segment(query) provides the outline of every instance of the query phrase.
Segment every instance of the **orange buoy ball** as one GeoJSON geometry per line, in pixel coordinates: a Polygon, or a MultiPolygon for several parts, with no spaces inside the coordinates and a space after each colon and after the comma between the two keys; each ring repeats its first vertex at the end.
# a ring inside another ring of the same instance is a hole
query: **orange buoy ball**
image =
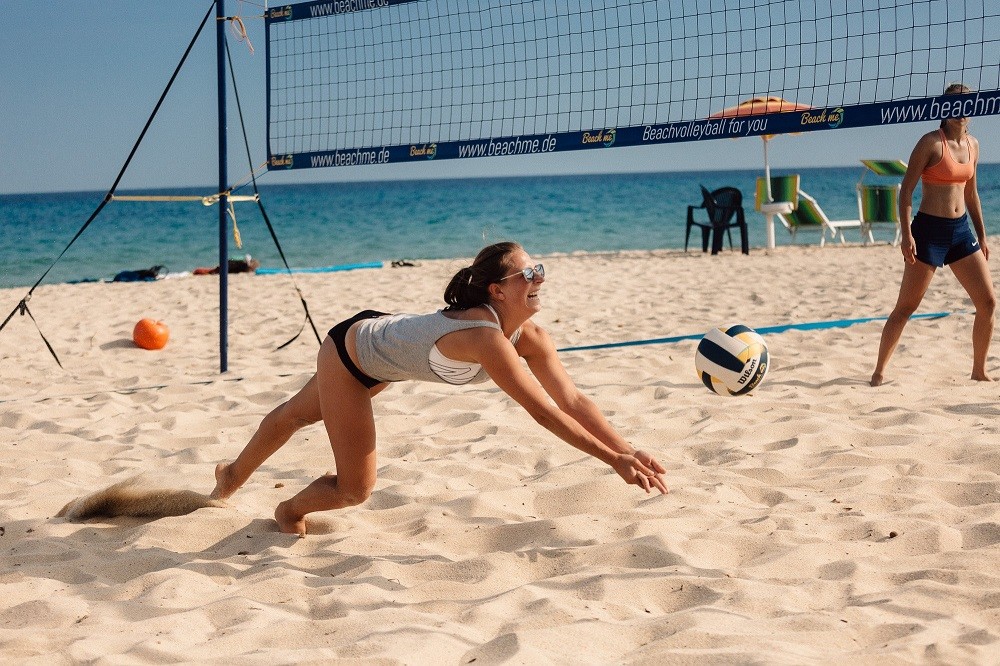
{"type": "Polygon", "coordinates": [[[169,329],[162,321],[158,321],[150,318],[144,318],[135,325],[133,332],[133,340],[137,346],[144,349],[151,350],[158,350],[163,348],[167,343],[169,339],[169,329]]]}

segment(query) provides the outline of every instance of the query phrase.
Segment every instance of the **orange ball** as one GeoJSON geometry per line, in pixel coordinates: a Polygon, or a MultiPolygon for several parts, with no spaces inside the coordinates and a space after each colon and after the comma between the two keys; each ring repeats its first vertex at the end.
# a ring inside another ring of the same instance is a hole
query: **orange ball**
{"type": "Polygon", "coordinates": [[[135,325],[133,332],[133,340],[137,346],[149,350],[158,350],[163,348],[167,343],[169,339],[169,328],[161,321],[154,320],[150,318],[144,318],[135,325]]]}

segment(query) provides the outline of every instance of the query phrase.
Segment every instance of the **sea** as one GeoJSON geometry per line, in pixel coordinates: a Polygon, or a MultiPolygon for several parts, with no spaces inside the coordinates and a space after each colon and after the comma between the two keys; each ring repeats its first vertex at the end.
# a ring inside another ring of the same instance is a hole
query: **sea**
{"type": "MultiPolygon", "coordinates": [[[[501,240],[518,240],[534,255],[582,251],[593,252],[684,248],[687,206],[701,204],[700,185],[711,190],[732,185],[742,190],[752,255],[766,245],[764,218],[752,204],[758,170],[516,177],[489,179],[391,181],[288,185],[259,184],[260,198],[290,267],[297,269],[342,268],[359,264],[473,256],[483,245],[501,240]]],[[[45,274],[43,284],[109,280],[120,272],[162,266],[170,274],[219,265],[218,207],[195,202],[110,202],[76,240],[69,245],[104,198],[105,192],[0,195],[0,288],[31,287],[45,274]]],[[[864,174],[866,183],[891,182],[868,173],[860,164],[856,167],[798,169],[802,189],[816,198],[830,219],[857,219],[856,185],[864,174]]],[[[283,268],[281,257],[255,202],[238,202],[233,205],[242,248],[229,233],[229,258],[255,257],[264,268],[283,268]]],[[[988,234],[1000,234],[1000,164],[980,164],[977,174],[988,234]]],[[[776,221],[777,245],[818,243],[818,233],[800,233],[795,239],[776,221]]],[[[200,189],[146,190],[143,194],[211,194],[212,187],[200,189]]],[[[891,241],[892,229],[876,231],[878,242],[891,241]]],[[[691,251],[701,251],[697,228],[691,236],[691,251]]],[[[858,230],[849,230],[848,241],[859,242],[858,230]]]]}

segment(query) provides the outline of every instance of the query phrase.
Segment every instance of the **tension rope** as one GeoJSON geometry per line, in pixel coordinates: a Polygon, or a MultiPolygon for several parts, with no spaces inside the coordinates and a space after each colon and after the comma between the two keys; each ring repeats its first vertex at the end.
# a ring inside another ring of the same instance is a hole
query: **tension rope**
{"type": "Polygon", "coordinates": [[[307,322],[310,326],[318,343],[322,345],[322,339],[319,334],[309,311],[307,303],[298,285],[282,247],[264,206],[258,189],[244,119],[229,46],[226,41],[226,52],[230,73],[233,83],[234,95],[248,162],[251,169],[250,176],[255,198],[266,226],[284,265],[305,313],[305,318],[299,330],[292,338],[275,349],[275,351],[285,348],[297,339],[305,328],[307,322]]]}
{"type": "MultiPolygon", "coordinates": [[[[206,196],[186,195],[115,195],[117,189],[180,72],[217,4],[213,1],[166,85],[113,183],[99,204],[56,258],[31,287],[0,325],[1,332],[16,314],[30,317],[46,347],[61,369],[63,366],[54,348],[44,334],[28,305],[35,290],[109,203],[114,200],[123,201],[156,201],[160,202],[201,201],[203,205],[209,206],[219,202],[222,196],[227,196],[228,213],[233,222],[236,242],[241,247],[240,236],[232,203],[242,201],[256,201],[272,239],[290,276],[292,271],[262,202],[256,181],[256,172],[267,166],[253,167],[228,40],[226,44],[226,52],[250,169],[248,180],[229,188],[226,192],[206,196]],[[252,182],[254,195],[234,195],[232,191],[252,182]]],[[[306,323],[310,325],[319,344],[321,339],[309,312],[304,296],[292,276],[293,285],[305,312],[305,319],[300,329],[292,339],[276,348],[281,349],[289,345],[301,335],[306,323]]],[[[236,40],[245,42],[252,55],[253,49],[241,17],[238,15],[227,17],[236,40]]]]}
{"type": "Polygon", "coordinates": [[[10,313],[0,326],[0,332],[4,329],[15,314],[28,315],[35,324],[42,339],[59,366],[63,367],[52,346],[48,342],[30,311],[27,304],[35,290],[41,283],[51,270],[62,258],[69,249],[97,217],[103,209],[112,199],[114,194],[167,95],[183,66],[215,6],[214,0],[211,5],[173,73],[121,169],[108,192],[101,202],[67,245],[10,313]]]}

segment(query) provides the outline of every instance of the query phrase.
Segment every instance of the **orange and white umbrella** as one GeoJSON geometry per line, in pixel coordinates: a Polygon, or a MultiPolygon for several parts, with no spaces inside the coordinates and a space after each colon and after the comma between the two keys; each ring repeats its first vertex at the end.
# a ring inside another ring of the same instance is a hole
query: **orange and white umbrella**
{"type": "MultiPolygon", "coordinates": [[[[710,115],[710,119],[738,117],[774,113],[803,111],[811,109],[809,105],[792,102],[776,96],[761,96],[745,100],[737,105],[710,115]]],[[[771,200],[770,172],[768,154],[768,143],[775,135],[764,134],[760,136],[763,140],[766,187],[768,199],[771,200]]]]}

